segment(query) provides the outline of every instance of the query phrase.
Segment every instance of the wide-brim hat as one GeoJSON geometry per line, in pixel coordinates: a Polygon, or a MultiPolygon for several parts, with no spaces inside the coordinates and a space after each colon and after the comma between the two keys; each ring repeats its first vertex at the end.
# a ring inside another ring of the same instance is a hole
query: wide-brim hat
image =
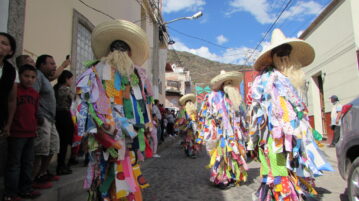
{"type": "Polygon", "coordinates": [[[315,55],[315,53],[313,47],[308,43],[303,40],[295,38],[286,38],[282,31],[279,29],[274,29],[272,33],[271,44],[265,48],[264,49],[261,53],[257,59],[254,64],[254,68],[258,71],[260,71],[269,66],[273,65],[273,59],[272,61],[271,51],[275,48],[280,46],[284,44],[288,44],[292,46],[292,49],[290,54],[289,57],[293,58],[297,61],[304,67],[312,63],[314,59],[315,55]]]}
{"type": "Polygon", "coordinates": [[[196,98],[195,94],[191,93],[184,95],[179,99],[179,104],[183,106],[186,102],[190,100],[190,102],[191,100],[194,104],[196,100],[196,98]]]}
{"type": "Polygon", "coordinates": [[[96,26],[92,33],[92,37],[91,40],[94,56],[98,59],[105,56],[109,53],[110,49],[109,48],[111,43],[116,40],[121,40],[125,42],[130,46],[131,50],[131,58],[134,64],[141,66],[147,59],[149,55],[149,46],[147,36],[144,30],[137,25],[131,22],[124,20],[110,20],[102,23],[96,26]]]}
{"type": "Polygon", "coordinates": [[[215,77],[210,81],[210,85],[212,89],[216,91],[219,90],[223,83],[226,81],[232,80],[232,84],[235,86],[239,86],[240,82],[242,81],[243,77],[242,73],[237,71],[233,71],[227,72],[222,70],[220,74],[215,77]]]}

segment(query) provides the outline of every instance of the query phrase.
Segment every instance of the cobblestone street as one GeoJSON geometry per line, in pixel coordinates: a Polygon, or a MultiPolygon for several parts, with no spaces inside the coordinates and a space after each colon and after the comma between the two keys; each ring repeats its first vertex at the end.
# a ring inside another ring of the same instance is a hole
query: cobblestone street
{"type": "MultiPolygon", "coordinates": [[[[189,200],[202,201],[235,201],[239,200],[248,201],[252,200],[252,194],[259,186],[259,163],[255,162],[249,163],[250,168],[248,181],[240,186],[235,187],[227,190],[221,190],[211,185],[209,181],[209,170],[205,168],[208,164],[209,160],[204,148],[197,159],[186,158],[184,152],[180,147],[178,140],[160,153],[161,158],[151,159],[143,164],[142,170],[145,177],[150,184],[150,187],[144,190],[144,200],[149,201],[185,201],[189,200]]],[[[335,149],[324,148],[335,171],[328,173],[317,180],[317,189],[320,194],[321,200],[339,201],[347,201],[346,196],[342,195],[344,192],[346,184],[344,180],[340,177],[336,166],[335,149]]]]}

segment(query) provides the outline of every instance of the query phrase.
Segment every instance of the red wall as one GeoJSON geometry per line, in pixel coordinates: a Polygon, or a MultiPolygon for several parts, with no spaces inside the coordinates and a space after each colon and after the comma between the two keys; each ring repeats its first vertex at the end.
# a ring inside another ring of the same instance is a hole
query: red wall
{"type": "Polygon", "coordinates": [[[244,79],[243,77],[244,82],[245,98],[244,96],[245,100],[245,104],[246,102],[248,105],[247,95],[250,88],[251,87],[254,80],[259,73],[258,72],[253,70],[254,71],[246,71],[242,72],[244,75],[244,79]]]}
{"type": "MultiPolygon", "coordinates": [[[[333,132],[330,127],[331,121],[330,112],[328,112],[324,114],[324,119],[325,125],[323,126],[323,130],[325,129],[327,133],[326,136],[323,132],[323,141],[324,141],[329,144],[330,143],[332,142],[333,136],[333,132]]],[[[315,129],[314,118],[314,116],[309,116],[310,125],[315,129]]]]}

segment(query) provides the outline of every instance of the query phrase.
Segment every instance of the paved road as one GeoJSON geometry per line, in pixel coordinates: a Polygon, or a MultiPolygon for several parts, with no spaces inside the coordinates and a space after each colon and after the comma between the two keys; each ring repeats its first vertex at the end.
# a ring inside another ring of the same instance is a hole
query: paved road
{"type": "MultiPolygon", "coordinates": [[[[178,143],[174,143],[165,150],[161,151],[161,158],[153,159],[146,161],[143,165],[142,170],[145,177],[152,186],[144,190],[144,201],[200,201],[234,201],[239,200],[248,201],[252,200],[252,193],[256,191],[259,185],[259,164],[255,162],[250,163],[249,177],[247,182],[240,186],[226,190],[220,190],[212,186],[209,182],[209,170],[205,168],[209,160],[204,150],[197,159],[192,159],[185,157],[183,150],[181,150],[178,143]]],[[[346,184],[339,175],[338,171],[328,173],[317,180],[317,188],[320,193],[321,200],[336,201],[347,201],[346,196],[342,195],[344,192],[346,184]]],[[[328,154],[329,160],[337,171],[335,153],[335,149],[331,148],[323,148],[324,152],[328,154]]]]}

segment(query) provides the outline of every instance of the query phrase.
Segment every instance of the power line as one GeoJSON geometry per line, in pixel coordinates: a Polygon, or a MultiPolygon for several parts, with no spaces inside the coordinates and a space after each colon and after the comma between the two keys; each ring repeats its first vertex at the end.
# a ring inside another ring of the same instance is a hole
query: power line
{"type": "Polygon", "coordinates": [[[254,53],[258,48],[260,44],[264,41],[269,33],[277,22],[286,9],[287,9],[292,1],[293,0],[289,0],[285,7],[282,10],[279,14],[276,19],[271,25],[261,40],[260,40],[250,56],[247,58],[244,65],[247,65],[249,60],[250,60],[254,53]]]}
{"type": "Polygon", "coordinates": [[[108,14],[103,11],[97,9],[89,5],[81,0],[77,0],[89,8],[106,16],[114,20],[115,20],[115,18],[108,14]]]}
{"type": "Polygon", "coordinates": [[[178,33],[187,37],[199,40],[212,45],[225,49],[229,49],[229,47],[222,46],[212,42],[199,37],[190,35],[177,30],[171,27],[167,26],[170,29],[178,33]]]}

